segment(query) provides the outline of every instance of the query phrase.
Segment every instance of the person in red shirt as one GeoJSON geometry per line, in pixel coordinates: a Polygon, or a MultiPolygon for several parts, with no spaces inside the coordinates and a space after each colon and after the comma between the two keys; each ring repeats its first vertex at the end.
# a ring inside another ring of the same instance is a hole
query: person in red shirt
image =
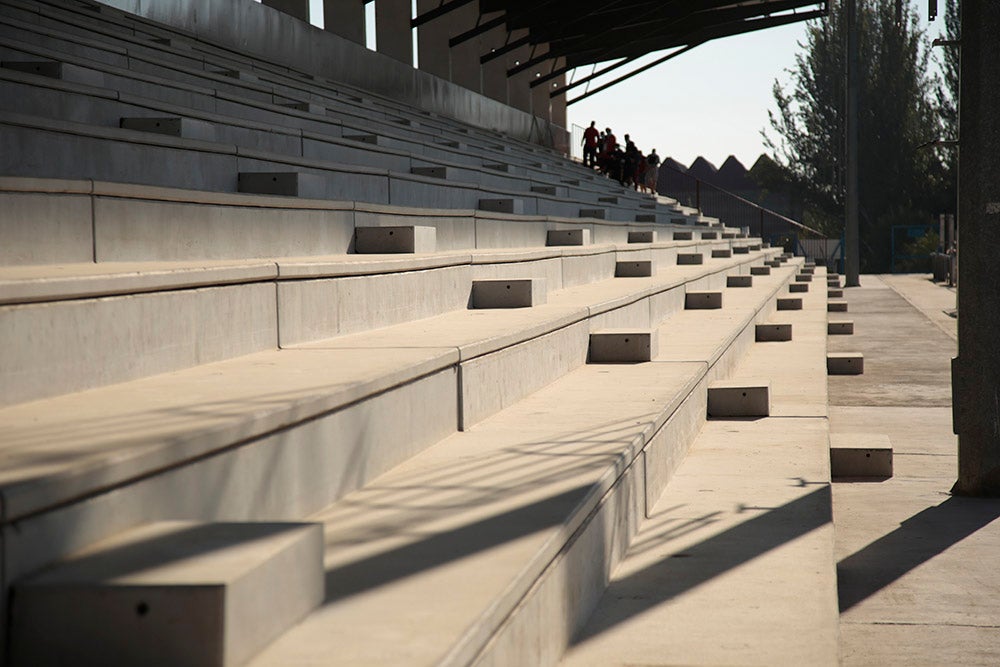
{"type": "Polygon", "coordinates": [[[596,164],[599,131],[595,127],[597,121],[592,121],[590,125],[585,131],[583,137],[583,161],[584,165],[593,168],[596,164]]]}

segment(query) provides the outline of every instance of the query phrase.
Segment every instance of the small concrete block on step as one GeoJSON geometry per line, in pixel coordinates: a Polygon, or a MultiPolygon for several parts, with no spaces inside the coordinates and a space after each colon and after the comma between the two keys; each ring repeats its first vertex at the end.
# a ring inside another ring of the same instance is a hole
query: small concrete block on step
{"type": "Polygon", "coordinates": [[[606,203],[616,205],[619,203],[619,198],[616,196],[603,196],[598,198],[598,203],[606,203]]]}
{"type": "Polygon", "coordinates": [[[757,324],[755,327],[755,342],[784,342],[792,340],[792,324],[788,323],[783,323],[773,324],[770,323],[766,324],[757,324]]]}
{"type": "Polygon", "coordinates": [[[711,258],[729,258],[733,255],[730,249],[717,249],[711,249],[711,258]]]}
{"type": "Polygon", "coordinates": [[[731,275],[727,277],[727,287],[731,288],[752,287],[753,283],[753,279],[752,275],[731,275]]]}
{"type": "Polygon", "coordinates": [[[277,105],[288,108],[313,114],[326,115],[326,107],[312,102],[304,101],[296,101],[292,102],[287,102],[277,105]]]}
{"type": "Polygon", "coordinates": [[[843,290],[838,288],[836,289],[828,289],[828,298],[835,298],[839,299],[843,297],[843,290]]]}
{"type": "Polygon", "coordinates": [[[762,248],[762,244],[758,243],[754,243],[756,244],[750,244],[746,247],[748,247],[750,251],[760,251],[762,248]]]}
{"type": "Polygon", "coordinates": [[[55,566],[15,584],[16,600],[12,605],[10,646],[14,663],[28,665],[89,664],[141,665],[153,667],[181,665],[239,666],[321,604],[324,597],[323,532],[321,524],[289,523],[203,523],[173,521],[148,524],[112,537],[55,566]]]}
{"type": "Polygon", "coordinates": [[[615,277],[649,277],[653,275],[653,262],[648,260],[640,261],[620,261],[616,262],[615,273],[615,277]]]}
{"type": "Polygon", "coordinates": [[[534,185],[536,186],[531,186],[530,190],[534,193],[552,196],[556,195],[556,186],[538,185],[534,185]]]}
{"type": "Polygon", "coordinates": [[[546,246],[578,246],[589,245],[591,242],[591,230],[582,228],[571,229],[547,230],[546,246]]]}
{"type": "Polygon", "coordinates": [[[737,237],[737,233],[733,232],[724,232],[720,235],[722,239],[734,239],[737,237]]]}
{"type": "Polygon", "coordinates": [[[811,282],[813,277],[811,274],[806,274],[800,273],[796,275],[795,280],[798,282],[805,282],[803,283],[811,282]]]}
{"type": "Polygon", "coordinates": [[[673,231],[673,240],[683,240],[688,241],[693,240],[693,232],[689,231],[673,231]]]}
{"type": "Polygon", "coordinates": [[[650,361],[657,355],[658,339],[656,332],[644,331],[633,331],[607,330],[590,334],[588,361],[592,363],[629,363],[650,361]]]}
{"type": "Polygon", "coordinates": [[[831,477],[838,478],[865,477],[888,478],[893,476],[893,449],[889,438],[886,434],[864,433],[837,433],[830,435],[830,451],[831,477]]]}
{"type": "Polygon", "coordinates": [[[827,353],[827,365],[828,375],[859,375],[864,373],[864,358],[862,353],[846,352],[844,353],[827,353]]]}
{"type": "Polygon", "coordinates": [[[788,286],[789,293],[803,293],[809,291],[809,283],[790,283],[788,286]]]}
{"type": "Polygon", "coordinates": [[[705,231],[700,234],[701,239],[706,240],[718,240],[718,232],[709,231],[705,231]]]}
{"type": "Polygon", "coordinates": [[[750,250],[749,246],[734,246],[732,249],[733,254],[749,254],[750,250]]]}
{"type": "Polygon", "coordinates": [[[579,217],[586,218],[605,219],[607,211],[603,208],[583,208],[579,210],[579,217]]]}
{"type": "Polygon", "coordinates": [[[326,189],[324,177],[316,174],[307,174],[299,172],[240,172],[238,176],[238,191],[244,193],[263,194],[285,196],[296,196],[306,198],[324,198],[326,189]]]}
{"type": "Polygon", "coordinates": [[[635,218],[636,222],[655,223],[658,217],[654,214],[636,214],[635,218]]]}
{"type": "Polygon", "coordinates": [[[509,172],[509,165],[501,163],[492,163],[486,164],[484,163],[483,167],[492,170],[502,172],[509,172]]]}
{"type": "Polygon", "coordinates": [[[488,199],[480,199],[478,203],[479,210],[501,213],[514,214],[524,214],[523,200],[511,198],[490,198],[488,199]]]}
{"type": "Polygon", "coordinates": [[[750,267],[750,271],[751,275],[770,275],[771,271],[771,266],[754,266],[750,267]]]}
{"type": "Polygon", "coordinates": [[[208,141],[215,141],[216,137],[214,125],[206,122],[182,117],[165,117],[141,118],[121,117],[119,126],[124,129],[160,134],[169,136],[208,141]]]}
{"type": "Polygon", "coordinates": [[[372,134],[356,134],[354,135],[344,135],[343,138],[347,140],[374,145],[378,145],[380,143],[378,135],[372,134]]]}
{"type": "Polygon", "coordinates": [[[828,301],[827,308],[828,312],[848,312],[848,303],[845,301],[828,301]]]}
{"type": "Polygon", "coordinates": [[[770,413],[770,387],[769,382],[760,380],[742,380],[740,381],[723,381],[711,383],[708,388],[707,412],[709,417],[767,417],[770,413]]]}
{"type": "Polygon", "coordinates": [[[700,253],[678,253],[677,258],[677,265],[696,265],[703,264],[703,255],[700,253]]]}
{"type": "Polygon", "coordinates": [[[765,265],[771,268],[779,268],[782,264],[781,260],[775,259],[770,260],[766,260],[765,265]]]}
{"type": "Polygon", "coordinates": [[[472,309],[517,308],[525,308],[546,303],[547,292],[544,279],[518,279],[516,280],[473,280],[470,304],[472,309]]]}
{"type": "Polygon", "coordinates": [[[815,267],[808,264],[800,268],[800,274],[815,275],[815,267]]]}
{"type": "Polygon", "coordinates": [[[220,69],[209,69],[208,71],[214,74],[246,82],[256,82],[260,80],[256,75],[250,72],[237,69],[224,68],[220,69]]]}
{"type": "Polygon", "coordinates": [[[356,227],[355,232],[355,252],[360,254],[434,253],[436,249],[436,228],[428,226],[373,226],[371,227],[356,227]]]}
{"type": "Polygon", "coordinates": [[[629,231],[627,237],[627,242],[631,244],[640,243],[653,243],[657,241],[657,231],[629,231]]]}
{"type": "Polygon", "coordinates": [[[442,166],[419,166],[411,168],[411,173],[415,175],[432,178],[441,179],[447,179],[448,175],[447,168],[442,166]]]}
{"type": "Polygon", "coordinates": [[[853,320],[842,320],[840,321],[828,321],[828,335],[853,335],[854,331],[854,324],[853,320]]]}
{"type": "Polygon", "coordinates": [[[104,74],[95,70],[57,61],[0,61],[0,67],[13,70],[76,83],[98,87],[103,87],[105,83],[104,74]]]}
{"type": "Polygon", "coordinates": [[[704,291],[700,292],[687,292],[685,295],[685,309],[718,309],[722,308],[722,292],[714,291],[704,291]]]}
{"type": "Polygon", "coordinates": [[[777,299],[777,310],[781,311],[784,310],[802,310],[803,299],[800,297],[784,297],[777,299]]]}

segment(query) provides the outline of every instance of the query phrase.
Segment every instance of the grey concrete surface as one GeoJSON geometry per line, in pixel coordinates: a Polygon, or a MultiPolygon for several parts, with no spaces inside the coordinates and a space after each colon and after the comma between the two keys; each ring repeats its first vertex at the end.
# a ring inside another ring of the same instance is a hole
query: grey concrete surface
{"type": "Polygon", "coordinates": [[[833,497],[841,618],[841,660],[843,665],[994,665],[1000,649],[1000,581],[996,578],[993,557],[1000,545],[1000,501],[949,496],[949,491],[957,476],[957,442],[952,430],[950,363],[957,342],[928,318],[954,295],[915,276],[862,276],[861,287],[844,289],[856,323],[855,335],[829,338],[830,350],[854,348],[865,352],[867,368],[863,377],[829,377],[831,434],[875,432],[889,437],[893,446],[894,477],[880,482],[835,483],[833,497]],[[901,294],[890,287],[902,283],[901,294]]]}

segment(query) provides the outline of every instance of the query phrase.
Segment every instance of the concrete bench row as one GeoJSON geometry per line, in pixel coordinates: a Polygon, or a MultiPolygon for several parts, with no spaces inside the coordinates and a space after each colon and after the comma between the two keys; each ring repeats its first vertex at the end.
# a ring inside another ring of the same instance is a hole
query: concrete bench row
{"type": "MultiPolygon", "coordinates": [[[[753,342],[755,327],[773,312],[775,297],[795,270],[785,267],[744,289],[728,290],[723,310],[682,310],[685,287],[627,290],[617,280],[565,289],[540,308],[466,312],[246,358],[26,406],[45,410],[13,420],[24,451],[38,455],[60,447],[62,455],[19,485],[7,479],[8,512],[20,516],[18,537],[8,543],[10,577],[17,578],[46,560],[71,553],[105,535],[169,516],[201,521],[291,519],[335,503],[312,518],[326,525],[325,599],[320,609],[259,656],[256,664],[288,664],[293,656],[336,649],[348,662],[377,654],[387,664],[420,662],[453,653],[464,661],[487,650],[504,663],[532,664],[535,646],[557,657],[574,625],[583,621],[643,513],[642,506],[655,500],[705,416],[706,383],[726,376],[753,342]],[[612,326],[654,327],[660,352],[651,364],[585,365],[590,333],[612,326]],[[489,402],[495,414],[482,413],[475,429],[452,435],[460,410],[479,410],[489,402]],[[547,606],[554,593],[561,599],[565,585],[590,592],[559,614],[547,606]],[[45,544],[39,531],[64,525],[73,521],[71,544],[45,544]],[[206,458],[183,429],[195,427],[202,445],[212,442],[223,449],[206,458]],[[172,488],[219,488],[212,498],[169,493],[172,488]],[[72,438],[51,442],[61,423],[74,423],[72,438]],[[106,433],[113,423],[138,425],[140,433],[106,433]],[[67,493],[79,500],[66,507],[41,509],[67,493]],[[114,494],[86,494],[86,485],[118,488],[114,494]],[[400,623],[401,615],[427,617],[427,623],[400,623]],[[442,586],[465,595],[426,595],[442,586]],[[547,308],[550,325],[530,324],[547,308]],[[415,594],[424,602],[416,607],[402,601],[415,594]],[[236,435],[244,444],[234,448],[222,445],[236,435]],[[460,582],[471,574],[478,584],[467,589],[460,582]],[[404,628],[412,627],[424,640],[413,641],[404,628]],[[546,614],[516,611],[543,605],[546,614]],[[48,433],[47,447],[30,441],[48,433]],[[456,378],[462,400],[454,402],[456,378]]],[[[702,276],[697,284],[709,287],[725,279],[702,276]]],[[[100,563],[101,550],[95,546],[86,557],[100,563]]]]}

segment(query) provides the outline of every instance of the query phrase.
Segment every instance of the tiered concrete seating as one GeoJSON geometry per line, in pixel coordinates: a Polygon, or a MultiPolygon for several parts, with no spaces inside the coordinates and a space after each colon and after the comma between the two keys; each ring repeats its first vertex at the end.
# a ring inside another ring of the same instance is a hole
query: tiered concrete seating
{"type": "MultiPolygon", "coordinates": [[[[0,68],[0,122],[5,150],[0,158],[0,326],[18,353],[0,358],[2,585],[13,605],[2,609],[15,665],[50,660],[70,647],[156,665],[145,647],[176,644],[172,619],[203,603],[204,650],[237,664],[358,663],[553,664],[583,623],[707,417],[708,385],[729,379],[750,350],[785,336],[771,319],[802,264],[670,200],[627,192],[548,151],[226,51],[163,28],[76,0],[14,0],[0,7],[0,61],[63,63],[42,74],[28,65],[0,68]],[[50,616],[64,641],[46,644],[36,620],[50,616]],[[93,626],[103,604],[114,605],[115,623],[93,626]],[[297,196],[239,193],[267,188],[297,196]],[[212,591],[209,603],[192,597],[195,590],[212,591]]],[[[164,651],[154,659],[169,665],[192,657],[164,651]]]]}

